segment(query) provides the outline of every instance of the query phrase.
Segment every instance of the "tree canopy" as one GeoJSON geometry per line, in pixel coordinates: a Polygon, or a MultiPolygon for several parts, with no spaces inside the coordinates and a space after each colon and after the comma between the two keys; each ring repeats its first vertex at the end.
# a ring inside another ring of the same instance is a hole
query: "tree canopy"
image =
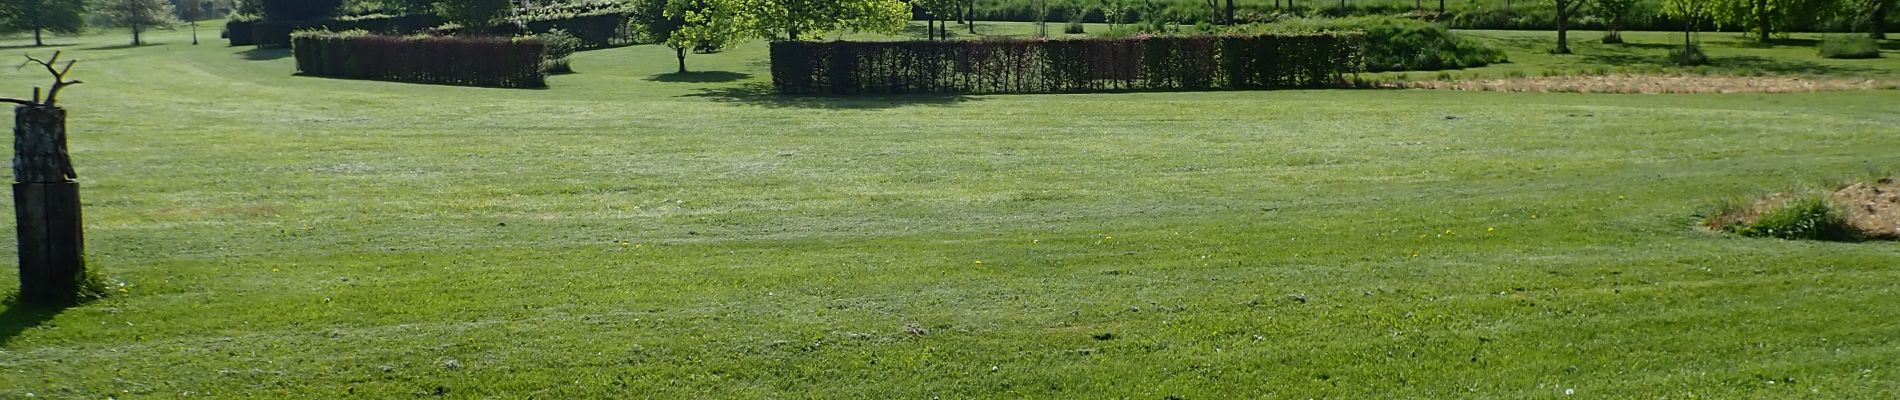
{"type": "Polygon", "coordinates": [[[84,15],[86,11],[86,0],[0,0],[0,18],[5,18],[4,24],[0,24],[0,29],[9,32],[33,32],[36,46],[44,45],[42,33],[47,32],[62,34],[72,34],[82,32],[85,28],[84,15]]]}
{"type": "Polygon", "coordinates": [[[114,26],[130,28],[132,35],[132,45],[143,45],[141,34],[147,29],[168,27],[176,23],[173,5],[167,0],[104,0],[97,4],[97,13],[105,23],[114,26]]]}
{"type": "Polygon", "coordinates": [[[833,32],[845,31],[887,33],[900,33],[910,18],[910,4],[900,0],[734,0],[747,4],[744,8],[757,20],[754,29],[760,37],[776,39],[797,40],[833,32]]]}

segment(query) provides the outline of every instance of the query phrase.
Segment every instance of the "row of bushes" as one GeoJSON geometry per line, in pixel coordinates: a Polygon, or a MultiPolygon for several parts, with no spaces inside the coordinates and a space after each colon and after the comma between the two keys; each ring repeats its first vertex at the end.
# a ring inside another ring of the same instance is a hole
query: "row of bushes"
{"type": "Polygon", "coordinates": [[[1113,39],[862,42],[774,42],[771,47],[772,76],[777,90],[783,93],[818,94],[898,93],[1047,93],[1108,91],[1242,89],[1326,86],[1342,82],[1346,75],[1363,70],[1363,37],[1356,33],[1293,33],[1239,36],[1142,37],[1113,39]]]}
{"type": "MultiPolygon", "coordinates": [[[[232,45],[255,45],[268,48],[290,46],[292,32],[311,30],[339,32],[357,30],[386,35],[403,35],[425,32],[443,25],[444,21],[437,16],[425,14],[305,21],[234,21],[227,23],[227,37],[232,45]]],[[[512,26],[505,26],[497,33],[512,34],[540,34],[559,30],[564,31],[580,40],[582,49],[595,49],[635,44],[636,36],[627,26],[632,15],[624,12],[603,13],[563,16],[556,18],[519,20],[512,26]]]]}
{"type": "MultiPolygon", "coordinates": [[[[1443,15],[1438,15],[1438,2],[1429,0],[1420,2],[1397,0],[1374,1],[1352,0],[1344,3],[1331,0],[1288,1],[1296,6],[1278,6],[1276,1],[1256,1],[1236,2],[1236,19],[1243,23],[1274,22],[1290,18],[1416,15],[1444,22],[1454,29],[1554,30],[1554,5],[1548,1],[1519,0],[1512,2],[1492,0],[1450,1],[1443,15]]],[[[1031,22],[1043,14],[1045,21],[1078,21],[1094,23],[1110,22],[1109,10],[1121,11],[1118,21],[1155,20],[1187,25],[1211,21],[1212,14],[1205,0],[1121,0],[1122,7],[1107,6],[1116,2],[1050,0],[1051,6],[1046,14],[1037,9],[1038,2],[1029,0],[977,0],[973,11],[977,20],[1031,22]]],[[[1639,31],[1678,31],[1684,26],[1680,19],[1663,15],[1660,0],[1639,0],[1620,29],[1639,31]]],[[[1606,28],[1604,21],[1588,15],[1580,15],[1569,25],[1571,29],[1602,30],[1606,28]]],[[[1819,21],[1786,27],[1794,31],[1830,31],[1843,29],[1819,21]]],[[[1745,27],[1733,25],[1716,26],[1711,24],[1702,28],[1706,31],[1720,30],[1739,31],[1745,27]]],[[[1900,13],[1894,13],[1887,22],[1888,26],[1900,27],[1900,13]]]]}
{"type": "Polygon", "coordinates": [[[544,58],[548,50],[547,43],[535,38],[445,36],[396,36],[372,35],[361,31],[343,32],[301,31],[292,35],[293,53],[300,74],[315,76],[471,86],[518,88],[545,88],[544,58]]]}

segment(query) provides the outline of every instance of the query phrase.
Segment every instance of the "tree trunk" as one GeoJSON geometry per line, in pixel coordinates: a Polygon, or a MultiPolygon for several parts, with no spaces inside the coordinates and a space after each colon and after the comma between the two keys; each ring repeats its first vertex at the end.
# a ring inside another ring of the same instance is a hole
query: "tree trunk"
{"type": "Polygon", "coordinates": [[[1235,4],[1234,0],[1226,0],[1225,5],[1225,17],[1227,25],[1236,25],[1237,23],[1236,19],[1235,4]]]}
{"type": "Polygon", "coordinates": [[[1768,43],[1770,39],[1770,17],[1768,11],[1768,0],[1755,0],[1756,12],[1758,27],[1758,39],[1760,43],[1768,43]]]}
{"type": "Polygon", "coordinates": [[[1872,22],[1869,33],[1871,38],[1879,40],[1888,38],[1884,29],[1887,17],[1891,10],[1894,4],[1894,0],[1878,1],[1870,16],[1872,22]]]}
{"type": "Polygon", "coordinates": [[[683,46],[678,48],[675,48],[678,65],[677,73],[687,73],[686,63],[685,65],[686,50],[683,46]]]}
{"type": "Polygon", "coordinates": [[[42,38],[42,31],[43,29],[39,27],[34,27],[34,35],[35,47],[39,47],[44,46],[42,38]]]}
{"type": "Polygon", "coordinates": [[[83,228],[78,189],[66,144],[65,109],[30,106],[16,107],[15,145],[16,149],[14,164],[16,182],[14,188],[22,301],[50,305],[72,304],[78,300],[86,274],[83,253],[83,228]]]}
{"type": "Polygon", "coordinates": [[[964,18],[967,23],[968,33],[973,35],[977,33],[975,29],[974,10],[974,2],[973,0],[966,3],[967,7],[965,9],[964,18]]]}
{"type": "Polygon", "coordinates": [[[198,45],[200,44],[198,36],[198,30],[197,32],[198,25],[197,21],[192,21],[192,36],[193,40],[192,45],[198,45]]]}
{"type": "Polygon", "coordinates": [[[1438,14],[1441,18],[1446,12],[1446,0],[1439,0],[1438,14]]]}
{"type": "MultiPolygon", "coordinates": [[[[1572,51],[1568,47],[1566,22],[1569,16],[1568,13],[1569,6],[1568,1],[1560,0],[1556,2],[1556,19],[1555,23],[1557,32],[1557,46],[1555,50],[1556,54],[1572,54],[1572,51]]],[[[1580,0],[1571,0],[1575,2],[1580,0]]]]}
{"type": "Polygon", "coordinates": [[[132,46],[138,46],[142,45],[141,34],[141,30],[137,27],[135,25],[132,29],[132,46]]]}

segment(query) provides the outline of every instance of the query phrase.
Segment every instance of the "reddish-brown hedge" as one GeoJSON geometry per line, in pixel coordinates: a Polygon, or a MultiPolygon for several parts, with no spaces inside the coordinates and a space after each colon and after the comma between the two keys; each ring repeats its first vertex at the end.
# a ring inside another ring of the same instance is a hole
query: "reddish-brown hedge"
{"type": "Polygon", "coordinates": [[[1244,89],[1327,86],[1342,82],[1346,75],[1363,71],[1363,36],[1354,32],[1233,36],[1148,37],[1103,39],[858,42],[775,42],[770,49],[774,84],[781,93],[816,94],[897,93],[1043,93],[1114,91],[1244,89]]]}
{"type": "Polygon", "coordinates": [[[456,85],[516,88],[546,87],[543,59],[547,46],[538,39],[514,39],[503,37],[474,37],[378,36],[359,33],[299,32],[292,37],[293,52],[299,72],[303,75],[456,85]]]}

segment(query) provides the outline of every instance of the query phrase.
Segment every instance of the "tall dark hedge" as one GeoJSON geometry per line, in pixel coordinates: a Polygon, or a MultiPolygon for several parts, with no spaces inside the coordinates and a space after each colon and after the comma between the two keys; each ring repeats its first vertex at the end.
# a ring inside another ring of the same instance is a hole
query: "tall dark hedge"
{"type": "Polygon", "coordinates": [[[254,28],[258,21],[232,19],[227,22],[224,29],[225,36],[229,41],[229,45],[234,46],[254,45],[256,42],[254,38],[254,28]]]}
{"type": "Polygon", "coordinates": [[[399,35],[419,32],[443,24],[441,18],[426,14],[418,14],[395,17],[383,17],[346,20],[274,21],[257,22],[252,27],[253,31],[249,38],[259,47],[286,47],[290,45],[292,32],[308,30],[324,30],[338,32],[353,30],[361,30],[377,34],[399,35]]]}
{"type": "Polygon", "coordinates": [[[1262,35],[1230,36],[1148,37],[1109,39],[860,42],[775,42],[770,49],[774,84],[781,93],[820,94],[899,93],[1042,93],[1153,90],[1245,89],[1326,86],[1342,82],[1347,74],[1364,71],[1364,37],[1357,33],[1279,33],[1262,35]]]}
{"type": "Polygon", "coordinates": [[[265,20],[274,21],[302,21],[328,18],[336,15],[344,0],[260,0],[265,20]]]}
{"type": "Polygon", "coordinates": [[[293,35],[293,52],[299,72],[303,75],[455,85],[515,88],[537,88],[546,86],[543,58],[548,46],[537,39],[515,39],[504,37],[465,37],[383,36],[349,33],[306,31],[293,35]]]}
{"type": "Polygon", "coordinates": [[[558,29],[565,31],[581,40],[581,49],[595,49],[630,45],[635,44],[636,37],[635,32],[628,28],[631,14],[624,12],[615,12],[587,15],[531,20],[521,23],[526,31],[539,34],[558,29]]]}

